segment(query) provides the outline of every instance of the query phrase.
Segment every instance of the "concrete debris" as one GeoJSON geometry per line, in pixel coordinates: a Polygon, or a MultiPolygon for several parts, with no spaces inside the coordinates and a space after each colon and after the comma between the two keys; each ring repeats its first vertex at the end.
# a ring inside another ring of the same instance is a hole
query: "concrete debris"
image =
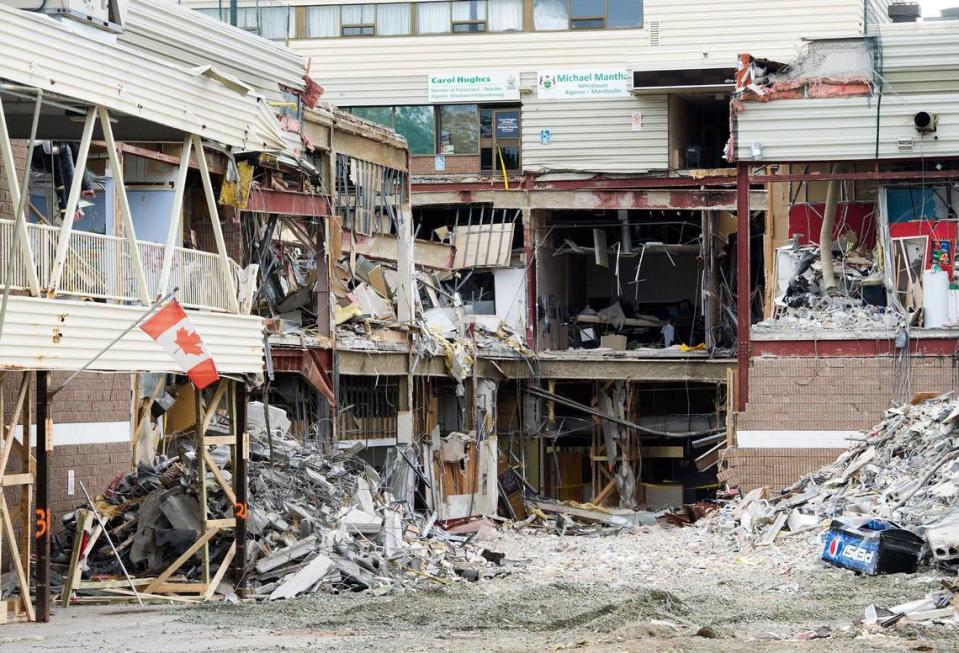
{"type": "Polygon", "coordinates": [[[706,520],[710,528],[728,533],[741,542],[772,544],[777,538],[799,534],[809,539],[819,536],[817,525],[836,528],[882,531],[894,526],[916,536],[937,562],[955,564],[959,561],[959,508],[956,504],[956,485],[959,481],[959,435],[953,415],[959,403],[948,394],[925,402],[890,409],[882,422],[870,430],[832,464],[805,476],[776,497],[767,497],[765,488],[758,488],[741,497],[731,499],[706,520]]]}
{"type": "MultiPolygon", "coordinates": [[[[447,533],[433,518],[415,513],[385,490],[379,474],[348,449],[326,453],[296,440],[286,432],[290,421],[271,407],[273,461],[268,460],[266,425],[251,420],[250,441],[248,534],[251,539],[247,581],[256,598],[287,598],[316,591],[367,590],[380,594],[406,591],[464,580],[477,580],[509,573],[510,568],[500,564],[502,557],[472,543],[473,537],[447,533]]],[[[141,465],[137,471],[117,478],[98,502],[114,536],[124,542],[119,548],[125,563],[138,576],[156,575],[193,545],[201,531],[196,489],[195,457],[190,436],[177,440],[181,455],[176,459],[160,459],[156,466],[141,465]]],[[[117,576],[116,560],[100,541],[88,555],[89,577],[117,576]]],[[[232,504],[208,471],[207,488],[210,519],[232,518],[232,504]]],[[[69,561],[76,519],[70,514],[65,520],[66,527],[55,541],[56,560],[61,563],[69,561]]],[[[210,539],[211,560],[220,560],[232,543],[232,531],[226,529],[210,539]]],[[[197,554],[179,572],[190,582],[199,578],[202,565],[197,554]]],[[[263,405],[252,402],[247,413],[263,415],[263,405]]],[[[229,458],[212,456],[228,475],[229,458]]]]}
{"type": "Polygon", "coordinates": [[[900,307],[886,307],[886,290],[879,265],[869,256],[846,248],[852,248],[856,240],[854,234],[848,243],[839,242],[842,255],[841,265],[836,263],[836,285],[829,289],[825,285],[819,247],[812,246],[779,248],[776,261],[778,282],[775,301],[776,313],[772,318],[760,322],[753,327],[761,331],[766,330],[813,331],[826,329],[888,330],[903,327],[910,321],[910,314],[900,307]]]}

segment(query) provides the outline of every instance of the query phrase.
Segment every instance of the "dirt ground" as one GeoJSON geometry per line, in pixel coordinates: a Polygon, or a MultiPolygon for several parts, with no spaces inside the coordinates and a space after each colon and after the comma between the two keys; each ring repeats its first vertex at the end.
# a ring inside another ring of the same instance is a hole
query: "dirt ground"
{"type": "Polygon", "coordinates": [[[552,534],[501,532],[485,543],[488,548],[506,553],[513,574],[496,579],[387,596],[360,594],[326,595],[268,603],[145,608],[108,606],[57,607],[51,623],[0,626],[0,652],[63,651],[199,652],[204,651],[427,651],[512,652],[573,650],[609,653],[648,651],[749,651],[757,653],[788,651],[959,651],[959,626],[903,624],[891,629],[869,630],[855,624],[870,603],[886,607],[921,597],[938,586],[943,573],[927,569],[918,574],[868,578],[821,565],[814,541],[795,539],[762,548],[738,549],[722,536],[695,529],[644,527],[612,537],[558,537],[552,534]],[[831,630],[827,638],[804,641],[801,634],[826,626],[831,630]]]}

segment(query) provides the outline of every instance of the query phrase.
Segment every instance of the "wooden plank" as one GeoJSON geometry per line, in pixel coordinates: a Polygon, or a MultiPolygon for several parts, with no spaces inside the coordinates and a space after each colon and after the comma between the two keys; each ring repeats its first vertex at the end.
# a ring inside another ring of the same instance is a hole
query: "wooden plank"
{"type": "Polygon", "coordinates": [[[2,449],[0,453],[0,475],[4,475],[9,456],[15,437],[15,428],[20,419],[20,415],[24,405],[29,386],[29,372],[23,372],[21,382],[13,412],[10,417],[9,424],[5,426],[6,430],[4,434],[2,449]]]}
{"type": "Polygon", "coordinates": [[[64,579],[63,587],[61,595],[61,604],[68,609],[72,592],[79,582],[81,575],[81,570],[79,566],[79,560],[82,552],[81,550],[85,532],[92,522],[93,518],[92,512],[84,509],[79,509],[76,514],[76,527],[73,545],[67,574],[64,579]]]}
{"type": "Polygon", "coordinates": [[[14,568],[23,600],[25,610],[30,621],[35,621],[35,612],[30,598],[30,590],[29,581],[22,563],[18,545],[11,520],[5,497],[0,489],[0,518],[2,522],[3,532],[11,551],[10,560],[11,564],[14,568]]]}
{"type": "Polygon", "coordinates": [[[209,584],[205,583],[193,583],[165,582],[158,585],[151,585],[153,594],[176,594],[180,593],[193,594],[203,594],[207,591],[209,584]]]}
{"type": "MultiPolygon", "coordinates": [[[[204,410],[202,421],[202,425],[201,434],[205,435],[220,404],[225,394],[228,387],[228,381],[225,379],[220,379],[209,404],[204,410]]],[[[235,441],[235,436],[230,437],[235,441]]]]}
{"type": "MultiPolygon", "coordinates": [[[[97,580],[85,581],[81,580],[76,583],[75,589],[83,589],[94,590],[103,589],[126,588],[130,586],[131,582],[125,579],[97,580]]],[[[131,579],[133,585],[138,587],[148,585],[156,580],[154,576],[144,578],[135,578],[131,579]]]]}
{"type": "Polygon", "coordinates": [[[146,593],[150,594],[154,592],[154,588],[164,583],[188,560],[198,551],[215,535],[219,532],[219,528],[208,528],[193,545],[192,545],[165,570],[157,578],[153,583],[147,587],[146,593]]]}
{"type": "MultiPolygon", "coordinates": [[[[193,598],[180,597],[175,595],[159,595],[147,593],[139,593],[139,597],[144,600],[171,601],[185,603],[198,603],[199,601],[193,598]]],[[[119,599],[136,600],[136,598],[131,591],[119,588],[115,589],[106,589],[105,592],[113,593],[121,595],[115,598],[119,599]]],[[[100,597],[100,599],[107,599],[110,597],[100,597]]]]}
{"type": "Polygon", "coordinates": [[[203,457],[209,470],[213,475],[218,484],[230,501],[231,505],[236,505],[236,497],[231,486],[226,480],[218,466],[205,446],[201,447],[203,457]]]}
{"type": "Polygon", "coordinates": [[[34,483],[34,474],[30,473],[18,473],[16,474],[7,474],[0,477],[0,486],[4,487],[26,485],[34,483]]]}
{"type": "Polygon", "coordinates": [[[235,446],[237,443],[237,439],[235,435],[216,435],[218,436],[204,435],[203,442],[204,446],[215,446],[222,445],[235,446]]]}
{"type": "Polygon", "coordinates": [[[225,518],[223,519],[209,520],[206,522],[209,529],[213,529],[220,530],[227,528],[234,528],[236,525],[236,518],[225,518]]]}
{"type": "Polygon", "coordinates": [[[599,493],[592,498],[591,503],[598,505],[602,505],[616,487],[615,480],[610,480],[599,493]]]}
{"type": "Polygon", "coordinates": [[[209,601],[218,588],[236,553],[236,542],[234,541],[224,557],[216,573],[212,579],[203,597],[204,601],[209,601]]]}

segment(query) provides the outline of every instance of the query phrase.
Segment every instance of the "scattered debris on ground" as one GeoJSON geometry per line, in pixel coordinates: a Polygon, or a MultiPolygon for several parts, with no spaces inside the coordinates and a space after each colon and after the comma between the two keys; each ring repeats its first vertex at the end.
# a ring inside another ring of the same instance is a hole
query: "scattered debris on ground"
{"type": "MultiPolygon", "coordinates": [[[[249,467],[248,558],[250,569],[247,581],[256,598],[286,598],[318,591],[366,590],[380,594],[446,585],[461,580],[473,581],[510,572],[498,555],[473,542],[475,536],[447,533],[433,517],[416,513],[392,497],[376,471],[357,456],[355,449],[322,451],[291,438],[287,432],[290,422],[282,410],[270,408],[272,437],[268,437],[263,421],[264,406],[254,401],[249,406],[251,458],[249,467]]],[[[118,477],[96,502],[97,511],[106,518],[108,530],[128,571],[138,577],[157,575],[201,537],[193,442],[188,434],[177,440],[177,458],[159,457],[155,465],[140,465],[135,472],[118,477]]],[[[90,551],[85,538],[77,562],[88,577],[123,579],[121,568],[107,540],[98,540],[90,551]]],[[[73,512],[64,518],[65,529],[56,539],[56,561],[66,575],[78,520],[73,512]]],[[[209,471],[206,480],[210,515],[222,519],[232,516],[232,505],[209,471]]],[[[233,542],[231,530],[210,540],[211,558],[221,559],[233,542]]],[[[203,568],[197,557],[182,568],[183,580],[198,581],[203,568]]],[[[211,452],[223,475],[229,477],[227,452],[218,447],[211,452]]],[[[224,580],[217,591],[227,598],[236,598],[224,580]]]]}
{"type": "MultiPolygon", "coordinates": [[[[767,496],[766,488],[759,488],[739,497],[734,497],[703,522],[710,530],[723,532],[733,537],[740,547],[769,545],[793,535],[828,563],[862,574],[911,573],[924,561],[953,571],[959,560],[959,432],[955,427],[959,412],[959,401],[945,396],[888,410],[884,419],[830,465],[809,474],[777,496],[767,496]]],[[[909,621],[943,621],[959,623],[951,586],[925,598],[886,609],[871,606],[866,612],[865,624],[892,625],[907,616],[909,621]]]]}

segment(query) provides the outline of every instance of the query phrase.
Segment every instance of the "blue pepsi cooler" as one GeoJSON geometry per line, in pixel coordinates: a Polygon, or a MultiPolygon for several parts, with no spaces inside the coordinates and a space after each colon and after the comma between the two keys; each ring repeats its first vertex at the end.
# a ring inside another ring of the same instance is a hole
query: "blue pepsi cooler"
{"type": "Polygon", "coordinates": [[[890,522],[878,519],[871,519],[856,525],[837,520],[833,521],[825,536],[825,541],[821,559],[835,566],[870,575],[876,575],[894,573],[911,573],[916,570],[925,542],[921,537],[890,522]]]}

